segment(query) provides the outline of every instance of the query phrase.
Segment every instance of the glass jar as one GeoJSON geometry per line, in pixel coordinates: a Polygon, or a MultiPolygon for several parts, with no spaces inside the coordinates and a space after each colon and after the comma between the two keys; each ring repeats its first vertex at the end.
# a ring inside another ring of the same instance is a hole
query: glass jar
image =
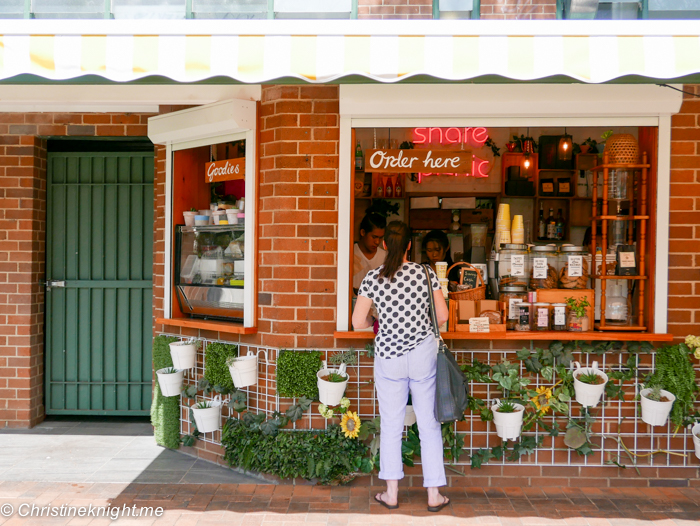
{"type": "Polygon", "coordinates": [[[559,262],[559,287],[565,289],[589,289],[590,273],[589,254],[588,249],[582,246],[562,246],[560,249],[559,262]]]}
{"type": "Polygon", "coordinates": [[[499,299],[500,303],[505,303],[506,315],[506,330],[514,330],[519,316],[519,304],[527,301],[527,287],[521,286],[507,286],[509,287],[504,287],[500,290],[499,299]]]}
{"type": "Polygon", "coordinates": [[[543,302],[538,302],[534,304],[533,313],[533,323],[531,324],[534,330],[541,331],[550,331],[550,304],[543,302]]]}
{"type": "Polygon", "coordinates": [[[527,302],[523,302],[518,305],[519,313],[518,320],[516,321],[515,330],[520,331],[531,331],[531,323],[532,317],[531,312],[532,308],[532,304],[527,302]]]}
{"type": "Polygon", "coordinates": [[[585,332],[589,330],[589,323],[588,316],[578,317],[573,309],[570,309],[567,315],[567,330],[571,332],[585,332]]]}
{"type": "Polygon", "coordinates": [[[551,331],[567,331],[566,317],[566,313],[567,307],[565,303],[555,303],[551,305],[551,331]]]}
{"type": "Polygon", "coordinates": [[[558,261],[556,246],[547,246],[535,246],[530,253],[530,288],[534,290],[541,289],[554,289],[558,288],[558,271],[557,267],[558,261]]]}
{"type": "Polygon", "coordinates": [[[530,273],[527,245],[521,244],[511,244],[509,243],[504,245],[500,251],[498,272],[499,278],[499,287],[514,286],[528,286],[530,273]]]}

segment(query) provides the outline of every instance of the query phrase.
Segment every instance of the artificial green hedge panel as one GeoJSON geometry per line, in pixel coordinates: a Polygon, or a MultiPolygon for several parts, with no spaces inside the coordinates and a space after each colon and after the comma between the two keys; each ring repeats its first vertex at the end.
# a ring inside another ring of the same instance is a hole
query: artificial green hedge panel
{"type": "Polygon", "coordinates": [[[238,355],[238,345],[219,343],[208,343],[205,350],[205,371],[204,378],[209,381],[211,386],[218,386],[226,388],[230,391],[234,390],[233,382],[226,361],[229,357],[238,355]]]}
{"type": "MultiPolygon", "coordinates": [[[[156,380],[151,409],[151,422],[154,427],[154,432],[156,443],[162,446],[172,449],[180,448],[180,397],[166,397],[162,396],[158,382],[156,380]]],[[[164,368],[173,366],[169,348],[169,343],[177,341],[177,338],[160,335],[154,338],[153,343],[152,355],[154,371],[164,368]]]]}
{"type": "Polygon", "coordinates": [[[318,351],[297,351],[281,350],[277,362],[277,379],[278,395],[285,397],[300,397],[305,396],[310,399],[314,400],[318,399],[317,373],[321,367],[321,353],[318,351]]]}

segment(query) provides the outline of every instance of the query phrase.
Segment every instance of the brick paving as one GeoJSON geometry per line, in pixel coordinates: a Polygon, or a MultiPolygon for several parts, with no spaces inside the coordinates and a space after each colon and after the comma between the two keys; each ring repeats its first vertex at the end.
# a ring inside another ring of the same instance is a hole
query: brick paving
{"type": "Polygon", "coordinates": [[[700,490],[692,488],[469,488],[445,488],[444,492],[451,498],[452,504],[439,514],[427,513],[425,491],[421,488],[401,488],[399,510],[390,511],[373,502],[372,495],[381,488],[237,484],[81,484],[38,482],[2,482],[0,486],[0,505],[10,503],[16,510],[21,503],[82,506],[145,507],[162,507],[166,510],[161,518],[121,518],[114,523],[108,518],[80,518],[22,519],[18,517],[0,518],[0,524],[56,525],[61,524],[98,526],[112,524],[120,526],[151,524],[185,526],[207,525],[236,526],[339,526],[422,525],[439,526],[488,524],[513,525],[652,526],[697,525],[700,520],[700,490]]]}

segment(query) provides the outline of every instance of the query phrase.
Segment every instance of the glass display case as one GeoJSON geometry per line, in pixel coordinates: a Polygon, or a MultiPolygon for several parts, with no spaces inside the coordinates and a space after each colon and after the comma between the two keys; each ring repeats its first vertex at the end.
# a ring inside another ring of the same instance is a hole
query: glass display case
{"type": "Polygon", "coordinates": [[[175,286],[177,298],[182,312],[198,318],[244,321],[244,295],[245,273],[244,263],[245,249],[245,227],[242,223],[236,225],[176,226],[175,286]]]}

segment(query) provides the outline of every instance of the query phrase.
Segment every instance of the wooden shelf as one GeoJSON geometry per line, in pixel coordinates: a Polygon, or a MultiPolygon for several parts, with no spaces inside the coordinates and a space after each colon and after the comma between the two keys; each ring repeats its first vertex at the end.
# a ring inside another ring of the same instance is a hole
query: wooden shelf
{"type": "Polygon", "coordinates": [[[611,275],[599,276],[592,276],[596,279],[607,280],[645,280],[649,278],[646,276],[617,276],[611,275]]]}
{"type": "Polygon", "coordinates": [[[640,169],[647,168],[647,169],[651,168],[651,164],[617,164],[609,163],[607,164],[600,164],[590,169],[593,171],[598,171],[606,168],[609,169],[640,169]]]}
{"type": "MultiPolygon", "coordinates": [[[[513,331],[486,333],[452,332],[444,332],[440,335],[446,340],[501,340],[520,341],[541,340],[554,341],[558,340],[567,341],[636,341],[669,342],[673,340],[673,334],[640,333],[624,332],[629,329],[618,326],[619,332],[602,332],[590,331],[586,332],[550,331],[531,331],[527,332],[513,331]]],[[[374,334],[370,332],[335,331],[333,336],[337,339],[374,340],[374,334]]]]}
{"type": "Polygon", "coordinates": [[[612,331],[645,331],[647,327],[639,326],[628,326],[612,325],[608,325],[604,327],[601,326],[600,323],[596,323],[595,326],[596,330],[601,331],[606,331],[607,335],[612,331]]]}
{"type": "Polygon", "coordinates": [[[201,329],[233,334],[257,334],[257,327],[245,327],[240,323],[220,321],[201,320],[190,318],[173,318],[169,319],[163,318],[156,318],[155,322],[162,325],[201,329]]]}
{"type": "Polygon", "coordinates": [[[623,221],[640,220],[647,220],[651,217],[647,215],[641,216],[643,215],[625,216],[615,216],[608,215],[604,216],[597,216],[590,218],[593,220],[623,221]]]}

